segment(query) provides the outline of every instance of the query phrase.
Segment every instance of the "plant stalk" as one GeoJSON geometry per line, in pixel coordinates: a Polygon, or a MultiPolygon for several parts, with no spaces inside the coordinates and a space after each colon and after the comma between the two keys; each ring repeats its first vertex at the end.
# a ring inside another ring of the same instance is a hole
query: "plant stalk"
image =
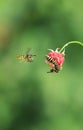
{"type": "Polygon", "coordinates": [[[64,50],[65,50],[66,47],[71,44],[77,44],[83,46],[83,43],[78,41],[71,41],[67,43],[60,49],[59,53],[60,51],[60,53],[64,50]]]}

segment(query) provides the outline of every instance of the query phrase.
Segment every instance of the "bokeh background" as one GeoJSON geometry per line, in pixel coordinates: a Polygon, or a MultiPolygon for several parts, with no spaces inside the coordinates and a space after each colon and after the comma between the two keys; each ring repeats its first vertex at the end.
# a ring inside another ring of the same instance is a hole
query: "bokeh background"
{"type": "Polygon", "coordinates": [[[65,62],[63,66],[63,70],[59,73],[47,74],[49,70],[49,66],[45,64],[45,56],[48,52],[48,48],[54,49],[62,47],[66,42],[74,40],[83,41],[83,0],[0,0],[0,130],[83,130],[83,47],[74,44],[67,47],[66,50],[65,62]],[[17,55],[21,54],[21,55],[26,53],[27,48],[31,48],[31,53],[37,55],[32,63],[21,62],[15,58],[17,55]]]}

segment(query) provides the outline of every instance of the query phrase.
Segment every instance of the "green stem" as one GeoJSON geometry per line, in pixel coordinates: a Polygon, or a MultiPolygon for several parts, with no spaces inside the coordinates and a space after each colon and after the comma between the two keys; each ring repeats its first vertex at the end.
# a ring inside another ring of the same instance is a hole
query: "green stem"
{"type": "Polygon", "coordinates": [[[78,44],[82,46],[83,46],[83,43],[82,43],[78,41],[71,41],[67,43],[60,49],[59,53],[60,52],[61,53],[68,45],[73,44],[78,44]]]}

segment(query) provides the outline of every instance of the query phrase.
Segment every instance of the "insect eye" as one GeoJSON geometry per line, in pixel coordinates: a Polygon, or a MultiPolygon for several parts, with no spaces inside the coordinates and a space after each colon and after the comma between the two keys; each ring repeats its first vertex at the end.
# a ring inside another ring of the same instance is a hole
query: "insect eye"
{"type": "Polygon", "coordinates": [[[54,67],[56,68],[56,72],[59,72],[60,71],[60,67],[57,65],[54,67]]]}

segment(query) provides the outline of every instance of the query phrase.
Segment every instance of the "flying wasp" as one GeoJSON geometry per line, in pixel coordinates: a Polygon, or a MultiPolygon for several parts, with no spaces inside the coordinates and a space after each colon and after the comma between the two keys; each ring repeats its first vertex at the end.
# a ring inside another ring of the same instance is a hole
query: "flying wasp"
{"type": "Polygon", "coordinates": [[[27,62],[31,62],[35,59],[32,57],[37,56],[29,53],[31,49],[29,48],[26,53],[25,55],[18,55],[16,58],[20,60],[23,60],[27,62]]]}

